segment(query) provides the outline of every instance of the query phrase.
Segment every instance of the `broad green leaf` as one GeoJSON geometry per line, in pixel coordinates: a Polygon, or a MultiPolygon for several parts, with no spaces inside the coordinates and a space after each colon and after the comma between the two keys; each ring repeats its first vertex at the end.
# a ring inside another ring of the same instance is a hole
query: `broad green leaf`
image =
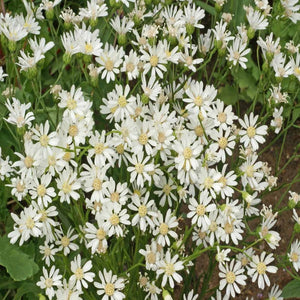
{"type": "Polygon", "coordinates": [[[291,281],[283,288],[282,293],[282,295],[281,296],[286,299],[292,298],[295,299],[300,299],[299,297],[300,295],[300,280],[295,279],[291,281]]]}
{"type": "Polygon", "coordinates": [[[10,244],[9,240],[5,235],[0,238],[0,265],[4,266],[11,277],[16,281],[21,281],[26,279],[32,276],[37,273],[39,269],[38,265],[34,262],[33,258],[21,251],[19,247],[15,245],[10,244]]]}
{"type": "Polygon", "coordinates": [[[219,92],[219,98],[227,105],[231,105],[235,104],[238,100],[238,95],[236,91],[232,86],[226,85],[226,86],[220,89],[219,92]]]}

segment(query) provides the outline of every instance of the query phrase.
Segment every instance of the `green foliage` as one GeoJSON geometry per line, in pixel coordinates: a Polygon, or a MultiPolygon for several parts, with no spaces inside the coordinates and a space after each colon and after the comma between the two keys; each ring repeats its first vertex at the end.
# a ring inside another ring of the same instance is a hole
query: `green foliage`
{"type": "Polygon", "coordinates": [[[11,277],[13,279],[16,281],[21,281],[31,277],[38,272],[39,268],[32,257],[25,253],[16,245],[10,244],[9,240],[5,235],[0,238],[0,265],[4,266],[11,277]]]}
{"type": "Polygon", "coordinates": [[[281,296],[286,299],[290,299],[291,298],[295,299],[299,299],[300,291],[300,281],[299,279],[295,279],[291,281],[283,288],[282,294],[281,296]]]}

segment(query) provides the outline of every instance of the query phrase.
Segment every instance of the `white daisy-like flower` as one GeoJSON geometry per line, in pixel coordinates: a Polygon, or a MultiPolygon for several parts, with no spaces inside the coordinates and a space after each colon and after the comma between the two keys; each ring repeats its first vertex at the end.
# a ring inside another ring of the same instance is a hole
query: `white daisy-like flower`
{"type": "Polygon", "coordinates": [[[192,218],[191,223],[195,224],[204,231],[207,230],[211,223],[211,222],[206,213],[212,212],[212,211],[216,210],[216,205],[210,202],[212,202],[212,198],[209,196],[208,191],[204,190],[204,191],[200,193],[199,200],[198,202],[194,197],[189,198],[190,204],[188,207],[190,211],[187,215],[188,218],[192,218]]]}
{"type": "Polygon", "coordinates": [[[56,246],[54,244],[50,244],[49,246],[48,242],[45,242],[44,245],[39,246],[40,252],[43,256],[42,260],[45,261],[46,264],[49,268],[50,264],[50,261],[54,262],[55,260],[55,255],[58,250],[57,248],[53,248],[56,246]]]}
{"type": "Polygon", "coordinates": [[[56,195],[55,191],[53,187],[49,187],[49,183],[50,184],[52,179],[51,175],[48,173],[41,176],[40,180],[35,176],[32,178],[33,184],[29,192],[31,195],[32,199],[37,199],[39,206],[42,202],[45,207],[47,207],[52,201],[52,200],[56,195]]]}
{"type": "Polygon", "coordinates": [[[273,285],[269,293],[268,292],[268,296],[269,298],[267,299],[274,300],[282,300],[285,298],[281,297],[282,291],[282,289],[281,291],[278,285],[273,285]]]}
{"type": "Polygon", "coordinates": [[[150,228],[154,228],[155,224],[154,226],[153,218],[157,217],[157,213],[152,209],[156,206],[154,200],[149,200],[149,192],[147,192],[145,196],[140,198],[139,196],[135,195],[131,198],[132,202],[128,206],[128,208],[136,212],[137,212],[133,218],[132,221],[132,226],[136,226],[138,223],[141,230],[141,231],[145,232],[149,224],[150,228]]]}
{"type": "Polygon", "coordinates": [[[71,250],[74,251],[78,250],[79,248],[79,246],[72,241],[76,240],[78,238],[78,234],[73,234],[74,230],[74,228],[69,227],[66,235],[65,236],[62,230],[56,230],[57,239],[56,242],[55,242],[58,247],[58,251],[59,251],[63,250],[63,254],[66,256],[69,254],[71,250]]]}
{"type": "Polygon", "coordinates": [[[108,271],[104,268],[103,272],[99,270],[99,277],[101,281],[100,283],[98,282],[94,282],[94,284],[97,289],[97,294],[101,296],[102,295],[101,299],[106,300],[121,300],[125,298],[125,295],[121,292],[124,288],[125,286],[125,282],[123,278],[118,278],[117,275],[113,275],[113,274],[112,270],[108,271]]]}
{"type": "Polygon", "coordinates": [[[124,225],[130,225],[129,216],[127,212],[127,209],[122,209],[122,206],[118,203],[116,202],[112,203],[110,202],[106,204],[101,213],[101,219],[102,217],[105,221],[105,222],[103,226],[109,237],[116,235],[117,237],[121,237],[124,236],[124,225]]]}
{"type": "Polygon", "coordinates": [[[250,51],[250,47],[246,49],[247,45],[247,43],[243,43],[242,39],[241,39],[238,37],[237,36],[234,40],[232,45],[231,46],[227,48],[229,53],[228,54],[227,58],[230,63],[231,61],[235,67],[238,64],[240,64],[243,69],[246,69],[247,67],[245,63],[249,60],[245,57],[250,51]]]}
{"type": "Polygon", "coordinates": [[[297,238],[291,245],[291,248],[289,253],[288,254],[289,259],[297,273],[300,268],[300,242],[297,238]]]}
{"type": "Polygon", "coordinates": [[[162,273],[163,275],[162,282],[161,286],[163,287],[169,282],[170,287],[174,289],[174,281],[179,283],[183,280],[182,276],[176,272],[184,269],[184,266],[182,261],[178,260],[179,257],[178,254],[172,257],[170,251],[167,251],[167,252],[164,259],[159,262],[158,263],[158,269],[156,272],[158,278],[162,273]]]}
{"type": "Polygon", "coordinates": [[[160,246],[157,242],[156,240],[152,240],[151,244],[149,245],[145,245],[145,249],[141,249],[140,248],[139,253],[145,257],[146,265],[146,269],[149,270],[156,271],[158,267],[157,263],[159,262],[162,257],[163,253],[162,254],[162,250],[163,249],[159,250],[160,246]]]}
{"type": "Polygon", "coordinates": [[[210,136],[215,142],[210,145],[210,149],[215,152],[217,152],[220,157],[222,162],[225,163],[226,159],[226,155],[231,156],[236,143],[235,142],[235,136],[231,134],[231,130],[228,126],[224,133],[222,128],[219,128],[219,130],[214,129],[210,132],[210,136]]]}
{"type": "Polygon", "coordinates": [[[282,105],[279,109],[275,108],[273,114],[273,119],[271,121],[270,125],[275,128],[275,133],[278,134],[282,127],[283,123],[283,119],[282,114],[283,110],[283,106],[282,105]]]}
{"type": "Polygon", "coordinates": [[[244,143],[244,147],[248,147],[250,144],[255,152],[259,147],[259,144],[261,144],[265,142],[265,138],[263,136],[267,134],[267,130],[268,126],[264,125],[257,127],[256,121],[257,122],[259,116],[254,116],[253,112],[251,112],[249,116],[249,118],[246,114],[243,119],[245,120],[239,119],[239,123],[240,123],[243,129],[242,128],[239,132],[240,137],[241,135],[240,143],[244,143]]]}
{"type": "Polygon", "coordinates": [[[73,274],[70,278],[69,281],[70,279],[71,284],[75,282],[76,282],[76,286],[77,290],[81,291],[82,289],[82,285],[86,290],[88,287],[88,283],[86,282],[93,282],[93,277],[94,279],[95,275],[93,272],[87,272],[92,269],[92,264],[91,260],[87,261],[82,267],[81,256],[80,254],[78,254],[71,263],[71,270],[73,274]]]}
{"type": "Polygon", "coordinates": [[[154,236],[158,235],[157,240],[158,243],[163,246],[167,245],[170,246],[170,242],[169,235],[175,239],[179,236],[177,234],[173,229],[177,228],[178,224],[179,224],[177,220],[176,216],[172,216],[171,209],[167,209],[169,210],[166,212],[165,219],[164,217],[160,211],[158,211],[158,216],[154,221],[154,222],[157,226],[157,228],[153,231],[154,236]]]}
{"type": "Polygon", "coordinates": [[[31,103],[23,104],[21,104],[19,100],[13,97],[12,98],[12,104],[8,98],[5,104],[5,105],[9,111],[9,117],[5,120],[10,123],[17,126],[19,128],[21,128],[27,125],[31,128],[31,123],[35,118],[33,113],[31,112],[25,112],[31,107],[31,103]]]}
{"type": "Polygon", "coordinates": [[[52,266],[49,272],[47,270],[44,266],[43,269],[43,276],[40,277],[40,281],[37,282],[37,284],[41,289],[45,289],[45,292],[47,296],[48,296],[50,300],[54,297],[55,294],[54,287],[59,287],[62,285],[61,278],[62,280],[62,275],[59,274],[59,269],[56,269],[55,266],[52,266]]]}
{"type": "Polygon", "coordinates": [[[265,289],[265,284],[270,287],[270,281],[266,273],[268,272],[271,273],[276,273],[278,269],[276,266],[270,266],[269,264],[273,261],[274,261],[273,253],[271,253],[266,256],[267,252],[263,251],[260,256],[256,255],[252,256],[252,260],[250,263],[248,271],[248,275],[252,278],[252,282],[255,282],[257,279],[259,289],[265,289]]]}
{"type": "Polygon", "coordinates": [[[136,182],[139,187],[143,187],[144,186],[144,182],[146,181],[150,182],[151,180],[151,176],[147,173],[154,170],[154,166],[153,163],[146,164],[150,160],[150,156],[148,156],[142,157],[144,156],[143,151],[139,151],[136,155],[131,156],[133,157],[128,157],[128,159],[133,166],[128,167],[127,170],[131,173],[130,176],[130,182],[136,182]]]}
{"type": "Polygon", "coordinates": [[[244,269],[239,261],[235,261],[233,258],[230,263],[230,266],[226,261],[225,265],[221,264],[219,264],[219,277],[221,278],[219,288],[221,290],[223,290],[226,285],[226,295],[230,295],[235,298],[236,293],[240,295],[241,291],[238,285],[246,285],[246,282],[247,276],[243,274],[245,270],[244,269]]]}
{"type": "Polygon", "coordinates": [[[70,199],[78,200],[80,196],[80,195],[76,190],[80,189],[81,185],[78,179],[77,178],[77,173],[74,172],[71,168],[67,168],[61,173],[59,178],[56,179],[57,184],[57,188],[60,190],[58,194],[59,197],[60,195],[60,199],[61,203],[66,201],[69,205],[70,203],[70,199]]]}

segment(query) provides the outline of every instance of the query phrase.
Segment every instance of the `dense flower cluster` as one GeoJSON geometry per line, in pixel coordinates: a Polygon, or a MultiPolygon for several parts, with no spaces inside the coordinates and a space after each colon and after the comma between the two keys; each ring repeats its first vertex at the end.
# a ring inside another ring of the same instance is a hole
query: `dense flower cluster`
{"type": "MultiPolygon", "coordinates": [[[[272,34],[257,38],[257,46],[264,60],[264,65],[276,80],[269,86],[270,118],[269,126],[254,112],[239,117],[232,105],[226,105],[219,96],[219,87],[210,82],[209,77],[199,78],[197,74],[214,53],[226,61],[229,70],[247,69],[251,50],[249,43],[256,33],[268,29],[272,8],[267,1],[255,1],[255,6],[243,7],[246,14],[245,23],[232,30],[230,14],[224,14],[211,29],[205,29],[204,22],[207,12],[192,1],[179,1],[171,5],[166,3],[149,6],[148,1],[116,0],[110,2],[91,0],[76,13],[70,8],[60,10],[60,0],[51,1],[43,0],[39,8],[24,0],[26,14],[1,14],[0,32],[11,52],[16,53],[20,73],[30,80],[36,76],[52,48],[58,49],[61,42],[63,54],[61,64],[67,66],[79,61],[91,86],[107,85],[109,90],[96,108],[87,92],[76,81],[69,86],[54,85],[46,92],[61,113],[61,119],[40,121],[35,103],[26,103],[6,90],[8,115],[4,121],[15,126],[22,137],[23,149],[14,152],[14,158],[0,156],[0,177],[11,189],[11,197],[25,207],[10,214],[14,222],[13,230],[7,234],[11,242],[22,245],[30,240],[37,241],[43,262],[40,279],[37,284],[50,299],[90,299],[84,295],[119,300],[129,296],[138,279],[134,272],[140,271],[139,286],[145,299],[157,299],[181,283],[198,256],[207,251],[215,253],[218,264],[219,286],[213,299],[228,299],[240,293],[247,282],[256,282],[261,289],[271,285],[269,274],[277,272],[272,251],[278,247],[281,239],[275,228],[278,218],[278,211],[261,203],[261,192],[275,188],[277,181],[266,162],[261,161],[259,152],[269,131],[280,132],[284,122],[282,106],[290,100],[288,94],[282,91],[280,80],[287,77],[300,82],[300,49],[291,41],[282,48],[279,39],[272,34]],[[56,14],[65,27],[56,43],[41,37],[41,23],[54,18],[56,14]],[[105,29],[110,28],[116,38],[113,44],[103,38],[103,30],[96,26],[102,20],[106,21],[105,29]],[[255,217],[260,221],[255,233],[250,229],[247,220],[255,217]],[[179,225],[183,219],[188,229],[183,235],[179,225]],[[104,121],[99,130],[96,120],[100,113],[104,121]],[[168,75],[169,70],[178,70],[171,82],[168,75]],[[253,246],[265,242],[266,246],[263,252],[253,246]],[[21,49],[18,43],[25,39],[28,45],[21,49]],[[192,244],[185,247],[188,237],[192,244]],[[116,9],[123,7],[125,15],[116,9]]],[[[282,13],[278,18],[288,18],[295,24],[300,18],[300,6],[290,0],[280,0],[282,13]]],[[[296,239],[288,250],[288,258],[297,273],[300,267],[300,242],[296,239]]],[[[273,285],[269,299],[281,299],[278,287],[273,285]]],[[[291,192],[293,209],[300,200],[298,194],[291,192]]],[[[183,299],[195,300],[199,296],[192,290],[183,299]]],[[[0,81],[8,80],[7,74],[0,67],[0,81]]],[[[216,1],[216,8],[222,9],[225,1],[216,1]]],[[[295,223],[300,224],[296,209],[294,211],[295,223]]]]}

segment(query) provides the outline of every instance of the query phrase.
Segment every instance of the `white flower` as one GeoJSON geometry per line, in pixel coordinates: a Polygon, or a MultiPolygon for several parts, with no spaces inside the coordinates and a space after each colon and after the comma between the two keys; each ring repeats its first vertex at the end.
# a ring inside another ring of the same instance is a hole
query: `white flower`
{"type": "Polygon", "coordinates": [[[60,195],[60,199],[61,203],[66,201],[69,205],[70,203],[70,199],[78,200],[80,196],[80,195],[76,190],[80,189],[81,185],[78,179],[77,178],[77,174],[70,168],[64,170],[63,171],[60,175],[60,177],[56,179],[57,184],[57,188],[60,190],[58,194],[59,197],[60,195]]]}
{"type": "Polygon", "coordinates": [[[247,43],[243,43],[243,41],[238,37],[234,39],[232,46],[231,46],[227,48],[229,53],[227,57],[227,58],[230,62],[232,61],[234,66],[236,66],[238,62],[244,70],[245,69],[248,68],[247,67],[245,63],[249,60],[245,57],[250,51],[250,48],[246,49],[247,45],[247,43]]]}
{"type": "Polygon", "coordinates": [[[212,211],[216,210],[216,205],[213,203],[211,203],[212,198],[211,198],[206,190],[204,190],[204,191],[200,193],[199,200],[197,202],[195,198],[189,198],[190,204],[188,207],[190,211],[187,215],[188,218],[192,218],[191,222],[196,225],[204,231],[207,230],[211,223],[211,222],[206,213],[212,212],[212,211]]]}
{"type": "Polygon", "coordinates": [[[129,216],[127,212],[127,209],[122,209],[122,207],[119,203],[115,202],[112,203],[110,202],[106,204],[101,213],[101,219],[102,217],[105,221],[105,222],[103,226],[109,237],[116,235],[117,237],[121,237],[124,236],[124,225],[130,225],[129,216]]]}
{"type": "Polygon", "coordinates": [[[4,67],[0,66],[0,82],[3,82],[4,81],[4,77],[8,76],[8,74],[4,73],[3,68],[4,67]]]}
{"type": "Polygon", "coordinates": [[[291,245],[291,248],[289,253],[288,254],[289,259],[297,273],[300,268],[300,242],[297,238],[291,245]]]}
{"type": "Polygon", "coordinates": [[[253,30],[263,30],[267,28],[268,24],[269,24],[267,19],[265,19],[264,15],[261,14],[258,10],[254,10],[252,6],[246,7],[244,5],[244,9],[246,10],[246,16],[250,26],[253,30]]]}
{"type": "Polygon", "coordinates": [[[148,191],[145,196],[146,197],[141,197],[141,198],[136,195],[135,194],[132,198],[132,203],[128,204],[128,208],[136,212],[137,212],[133,218],[132,221],[132,226],[136,226],[138,223],[141,230],[141,231],[145,232],[148,226],[149,225],[152,229],[155,226],[152,219],[157,216],[157,213],[152,209],[156,206],[154,200],[148,200],[150,195],[148,191]]]}
{"type": "Polygon", "coordinates": [[[50,244],[50,247],[49,245],[46,241],[44,244],[44,245],[39,246],[40,252],[43,256],[42,260],[45,260],[46,265],[49,267],[50,265],[50,261],[54,262],[55,260],[54,256],[58,250],[59,249],[54,248],[55,245],[54,244],[50,244]]]}
{"type": "Polygon", "coordinates": [[[255,117],[252,111],[249,116],[245,115],[244,120],[240,119],[239,118],[239,122],[243,128],[243,129],[238,132],[241,137],[240,143],[244,143],[244,147],[248,147],[248,145],[251,145],[254,151],[258,150],[259,148],[259,144],[261,144],[265,142],[265,138],[263,136],[267,134],[267,127],[268,126],[264,125],[257,127],[256,123],[258,119],[258,115],[256,116],[255,117]]]}
{"type": "Polygon", "coordinates": [[[285,298],[281,297],[282,291],[283,290],[280,290],[278,285],[273,285],[270,292],[268,294],[269,300],[282,300],[285,298]]]}
{"type": "Polygon", "coordinates": [[[71,270],[73,274],[70,278],[71,285],[74,282],[76,282],[76,286],[77,290],[81,291],[82,289],[82,285],[86,290],[88,287],[88,283],[86,282],[93,282],[93,277],[94,279],[95,275],[93,272],[87,272],[92,269],[92,264],[91,260],[88,261],[82,266],[80,253],[78,254],[71,263],[71,270]]]}
{"type": "Polygon", "coordinates": [[[70,252],[70,250],[75,251],[79,249],[79,246],[73,242],[74,240],[78,238],[78,234],[74,234],[73,236],[74,229],[70,227],[69,227],[66,235],[64,235],[62,231],[56,231],[57,236],[56,245],[58,245],[58,251],[64,250],[63,251],[63,253],[66,257],[70,252]]]}
{"type": "Polygon", "coordinates": [[[136,181],[136,182],[139,187],[143,187],[144,185],[144,181],[151,181],[151,176],[147,173],[154,170],[154,166],[152,163],[146,164],[150,159],[150,156],[145,156],[147,157],[143,158],[143,151],[139,151],[138,154],[131,157],[128,157],[128,159],[133,166],[134,167],[128,167],[127,170],[131,173],[130,176],[130,181],[131,183],[136,181]]]}
{"type": "Polygon", "coordinates": [[[171,230],[177,228],[178,224],[178,222],[176,216],[172,216],[171,211],[171,209],[168,209],[165,216],[165,220],[164,221],[164,217],[160,211],[158,211],[158,216],[154,221],[154,222],[157,226],[153,233],[155,236],[158,235],[157,240],[158,243],[163,246],[167,245],[170,246],[170,242],[169,235],[175,239],[178,237],[177,233],[173,230],[171,230]]]}
{"type": "Polygon", "coordinates": [[[182,276],[177,273],[177,271],[184,269],[183,262],[177,259],[180,257],[176,254],[175,256],[171,257],[170,251],[167,251],[167,252],[164,259],[159,262],[158,263],[158,269],[156,272],[158,278],[160,274],[163,274],[162,283],[162,287],[163,287],[167,284],[167,280],[168,281],[171,288],[174,288],[174,280],[179,283],[183,280],[182,276]]]}
{"type": "Polygon", "coordinates": [[[52,197],[53,199],[56,195],[55,191],[53,187],[48,187],[50,183],[52,178],[50,174],[48,173],[41,176],[40,182],[36,176],[33,177],[33,185],[31,188],[30,192],[32,199],[37,199],[39,206],[42,202],[45,207],[47,207],[52,201],[52,197]]]}
{"type": "Polygon", "coordinates": [[[59,287],[62,285],[61,279],[63,275],[59,275],[59,269],[55,269],[55,266],[52,266],[49,272],[49,274],[45,267],[43,267],[43,276],[40,277],[40,281],[36,284],[42,289],[46,289],[46,294],[49,298],[51,300],[55,294],[54,287],[53,289],[54,286],[59,287]]]}
{"type": "Polygon", "coordinates": [[[272,253],[266,256],[267,252],[263,251],[260,256],[256,255],[252,256],[252,260],[249,267],[248,271],[248,275],[252,278],[252,282],[258,281],[258,286],[261,290],[265,288],[265,282],[267,286],[270,286],[270,281],[266,273],[266,272],[275,273],[277,272],[278,268],[275,266],[267,266],[273,261],[274,261],[273,255],[272,253]]]}
{"type": "Polygon", "coordinates": [[[7,98],[6,106],[10,113],[8,118],[4,120],[10,123],[15,125],[19,128],[21,128],[25,126],[26,125],[31,126],[31,121],[35,119],[34,114],[31,112],[25,112],[31,107],[31,103],[23,104],[21,104],[19,100],[13,97],[12,98],[12,104],[7,98]]]}
{"type": "Polygon", "coordinates": [[[108,9],[106,4],[98,1],[96,0],[91,0],[87,2],[87,8],[84,8],[80,7],[79,11],[79,15],[83,18],[85,18],[90,19],[94,21],[98,19],[96,18],[104,17],[108,15],[107,9],[108,9]]]}
{"type": "Polygon", "coordinates": [[[226,295],[230,295],[234,298],[237,292],[237,294],[241,293],[241,291],[238,285],[246,285],[246,281],[247,277],[241,273],[244,273],[244,269],[239,261],[236,262],[234,259],[232,259],[229,266],[227,262],[225,265],[221,264],[219,264],[219,270],[220,268],[219,277],[221,278],[220,283],[219,290],[223,290],[226,285],[226,295]]]}
{"type": "Polygon", "coordinates": [[[274,110],[273,115],[273,119],[271,121],[270,125],[275,128],[275,133],[278,134],[281,129],[283,122],[282,111],[283,113],[283,106],[281,106],[279,110],[276,107],[274,110]]]}
{"type": "Polygon", "coordinates": [[[159,247],[160,245],[154,240],[153,239],[150,245],[145,245],[145,250],[140,248],[139,253],[145,257],[146,265],[146,269],[156,271],[158,267],[157,263],[159,262],[162,256],[162,251],[163,250],[159,251],[159,247]]]}
{"type": "Polygon", "coordinates": [[[125,295],[120,291],[124,289],[125,286],[123,278],[118,278],[117,275],[113,275],[113,274],[112,270],[108,271],[104,268],[103,272],[99,270],[99,277],[101,281],[101,283],[97,282],[94,282],[94,284],[97,289],[97,294],[101,296],[102,295],[103,295],[101,299],[104,300],[121,300],[125,298],[125,295]]]}

